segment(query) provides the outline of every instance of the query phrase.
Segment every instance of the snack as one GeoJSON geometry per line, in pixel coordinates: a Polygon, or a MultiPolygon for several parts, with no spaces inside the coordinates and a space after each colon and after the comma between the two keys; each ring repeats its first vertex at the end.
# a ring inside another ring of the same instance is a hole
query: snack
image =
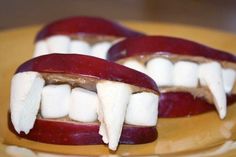
{"type": "Polygon", "coordinates": [[[159,103],[159,117],[177,117],[194,115],[206,112],[214,109],[213,104],[217,110],[221,119],[225,118],[227,111],[227,105],[232,104],[236,99],[235,91],[233,91],[235,79],[235,68],[236,56],[219,50],[213,49],[197,43],[190,41],[178,38],[162,36],[144,36],[140,37],[136,37],[124,40],[112,46],[108,53],[107,60],[114,61],[147,74],[154,79],[159,87],[161,94],[159,103]]]}
{"type": "Polygon", "coordinates": [[[101,18],[81,16],[76,16],[78,17],[73,17],[59,20],[51,23],[42,28],[42,29],[37,35],[35,42],[35,48],[34,57],[52,53],[77,53],[82,54],[89,55],[105,59],[107,51],[113,43],[124,38],[129,37],[133,37],[143,35],[143,34],[132,30],[118,24],[114,22],[101,18]]]}
{"type": "Polygon", "coordinates": [[[126,144],[134,144],[147,143],[153,141],[157,138],[157,133],[156,129],[159,95],[158,89],[154,81],[149,77],[141,73],[112,62],[97,58],[83,55],[73,54],[51,54],[34,58],[22,64],[17,70],[12,79],[10,108],[9,125],[10,130],[21,137],[36,141],[55,144],[72,145],[101,144],[103,142],[108,143],[110,149],[116,150],[118,142],[126,144]],[[100,128],[98,120],[100,121],[100,128]]]}

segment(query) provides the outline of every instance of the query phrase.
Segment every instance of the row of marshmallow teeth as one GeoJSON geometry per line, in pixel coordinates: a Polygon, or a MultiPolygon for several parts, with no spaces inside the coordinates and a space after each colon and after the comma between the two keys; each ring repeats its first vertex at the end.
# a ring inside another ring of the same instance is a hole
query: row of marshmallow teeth
{"type": "Polygon", "coordinates": [[[146,66],[142,64],[136,60],[128,60],[122,64],[128,67],[139,71],[145,73],[155,80],[155,81],[159,87],[174,86],[181,87],[194,88],[198,88],[199,81],[201,86],[207,86],[211,92],[213,97],[214,103],[219,113],[221,119],[225,118],[226,112],[226,107],[227,103],[226,97],[226,93],[231,93],[232,89],[233,89],[235,80],[236,74],[235,70],[229,68],[227,69],[222,68],[218,62],[212,62],[199,64],[189,61],[179,61],[174,64],[168,59],[162,58],[157,57],[150,60],[146,63],[146,66]]]}
{"type": "Polygon", "coordinates": [[[45,40],[41,40],[36,42],[35,46],[34,57],[52,53],[75,53],[80,54],[89,55],[100,58],[105,59],[108,49],[111,47],[112,43],[110,42],[105,41],[103,42],[99,42],[93,45],[90,45],[88,42],[80,40],[70,40],[72,39],[68,36],[64,35],[55,35],[50,37],[45,40]]]}
{"type": "Polygon", "coordinates": [[[76,121],[85,122],[94,122],[98,119],[101,123],[99,132],[103,137],[104,143],[109,143],[109,147],[114,150],[115,150],[118,144],[123,124],[124,123],[143,126],[155,126],[157,122],[158,106],[159,97],[155,94],[146,92],[136,93],[132,93],[132,88],[128,84],[109,81],[101,81],[96,84],[97,93],[84,89],[78,87],[71,90],[71,86],[66,84],[58,85],[45,85],[45,81],[39,73],[35,72],[24,72],[15,74],[12,80],[10,109],[11,111],[11,119],[15,129],[19,133],[22,131],[27,134],[34,124],[37,115],[40,109],[41,108],[41,115],[45,118],[61,118],[69,115],[69,118],[76,121]],[[40,106],[41,101],[41,107],[40,106]]]}

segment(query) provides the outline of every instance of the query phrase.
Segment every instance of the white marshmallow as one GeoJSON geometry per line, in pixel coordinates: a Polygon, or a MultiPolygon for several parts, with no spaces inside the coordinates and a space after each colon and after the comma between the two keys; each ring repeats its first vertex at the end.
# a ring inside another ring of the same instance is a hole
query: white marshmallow
{"type": "Polygon", "coordinates": [[[48,54],[49,52],[47,44],[44,40],[42,40],[37,42],[36,41],[34,53],[33,57],[38,57],[39,56],[48,54]]]}
{"type": "Polygon", "coordinates": [[[143,73],[147,73],[145,66],[139,62],[135,60],[130,60],[126,61],[123,65],[132,69],[139,71],[143,73]]]}
{"type": "Polygon", "coordinates": [[[143,93],[139,93],[133,94],[131,95],[127,110],[125,120],[126,123],[129,124],[137,125],[142,126],[155,126],[157,122],[158,108],[159,96],[155,95],[156,94],[145,92],[141,92],[143,93]]]}
{"type": "Polygon", "coordinates": [[[167,59],[161,58],[155,58],[148,61],[146,68],[147,66],[148,75],[152,78],[153,78],[155,82],[156,82],[158,86],[171,86],[173,83],[172,76],[173,78],[173,71],[174,67],[172,63],[172,62],[167,59]]]}
{"type": "Polygon", "coordinates": [[[176,63],[175,63],[174,67],[173,78],[174,86],[192,87],[197,87],[198,85],[198,64],[192,62],[184,61],[180,61],[176,63]]]}
{"type": "Polygon", "coordinates": [[[127,108],[127,107],[132,90],[130,86],[126,84],[117,82],[107,81],[102,81],[97,83],[96,88],[97,86],[97,91],[100,102],[99,110],[99,119],[101,122],[100,129],[99,133],[102,133],[103,139],[105,140],[104,143],[108,141],[110,150],[116,150],[120,137],[124,121],[127,108]]]}
{"type": "Polygon", "coordinates": [[[99,102],[99,101],[98,97],[96,93],[82,88],[74,88],[71,93],[70,107],[69,112],[69,117],[74,120],[84,122],[93,122],[97,120],[97,109],[99,102]]]}
{"type": "Polygon", "coordinates": [[[73,53],[80,54],[88,55],[90,53],[91,49],[90,45],[86,42],[84,41],[76,40],[72,40],[70,43],[70,48],[69,53],[73,53]]]}
{"type": "Polygon", "coordinates": [[[50,53],[68,53],[69,51],[70,42],[70,38],[68,36],[64,35],[56,35],[52,36],[48,38],[47,37],[46,43],[47,41],[48,48],[50,53]]]}
{"type": "Polygon", "coordinates": [[[222,74],[221,67],[219,63],[215,62],[209,62],[211,63],[207,63],[201,64],[199,66],[199,77],[200,81],[207,85],[212,94],[214,102],[215,105],[221,119],[223,119],[226,115],[227,104],[226,99],[226,95],[224,89],[222,74]]]}
{"type": "Polygon", "coordinates": [[[48,85],[44,87],[42,93],[41,112],[42,117],[47,118],[59,118],[68,115],[69,111],[70,94],[71,92],[70,86],[66,84],[62,84],[64,85],[48,85]]]}
{"type": "Polygon", "coordinates": [[[92,56],[104,59],[106,59],[106,56],[108,51],[112,44],[109,42],[102,42],[98,43],[93,46],[92,45],[91,54],[92,56]]]}
{"type": "Polygon", "coordinates": [[[22,131],[28,134],[29,130],[32,129],[40,106],[41,93],[45,82],[44,80],[39,73],[35,72],[24,72],[20,73],[16,73],[12,79],[11,86],[11,95],[10,102],[11,118],[13,125],[16,131],[19,133],[22,131]]]}
{"type": "Polygon", "coordinates": [[[226,93],[230,93],[233,88],[235,80],[236,74],[234,70],[232,69],[222,69],[223,78],[224,88],[226,93]]]}

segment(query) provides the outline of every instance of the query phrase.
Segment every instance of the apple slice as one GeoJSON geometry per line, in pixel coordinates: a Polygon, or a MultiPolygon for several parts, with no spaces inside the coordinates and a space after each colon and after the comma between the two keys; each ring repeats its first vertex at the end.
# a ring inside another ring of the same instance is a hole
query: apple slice
{"type": "Polygon", "coordinates": [[[142,33],[135,31],[132,30],[120,25],[120,24],[101,18],[95,17],[81,16],[77,16],[75,17],[71,17],[55,21],[47,25],[43,28],[41,30],[37,35],[36,40],[37,41],[44,39],[50,36],[57,35],[69,35],[81,33],[99,35],[104,35],[120,37],[133,37],[143,35],[142,33]]]}
{"type": "Polygon", "coordinates": [[[236,56],[232,54],[222,51],[208,47],[198,43],[183,39],[179,38],[164,36],[139,36],[141,37],[137,37],[131,38],[121,41],[115,45],[113,45],[108,54],[108,60],[115,61],[129,57],[132,57],[140,55],[152,55],[159,54],[167,56],[176,55],[198,57],[203,57],[214,60],[221,61],[225,61],[235,63],[236,61],[236,56]]]}
{"type": "MultiPolygon", "coordinates": [[[[27,139],[40,142],[53,144],[64,145],[88,145],[103,144],[102,138],[98,133],[99,127],[99,123],[71,123],[59,121],[54,121],[46,119],[37,118],[33,127],[29,134],[22,133],[18,134],[15,130],[13,125],[10,119],[10,113],[9,115],[8,122],[8,126],[10,130],[18,136],[27,139]]],[[[124,125],[121,135],[119,143],[122,144],[142,144],[151,142],[157,139],[157,132],[156,127],[152,126],[151,127],[143,126],[124,125]]]]}
{"type": "MultiPolygon", "coordinates": [[[[101,59],[84,55],[72,54],[51,54],[34,58],[22,64],[17,70],[15,76],[19,74],[24,74],[33,72],[39,74],[45,81],[46,86],[42,89],[41,114],[39,111],[35,124],[28,134],[19,131],[19,136],[29,139],[48,143],[73,145],[74,144],[98,144],[102,143],[102,139],[109,144],[109,149],[116,150],[118,143],[144,143],[154,141],[157,137],[157,132],[155,128],[157,121],[155,116],[151,126],[149,123],[136,126],[132,120],[136,118],[131,116],[130,125],[124,125],[124,121],[129,103],[130,96],[133,93],[147,92],[156,96],[155,102],[150,105],[157,108],[159,93],[158,89],[155,83],[151,78],[144,74],[121,65],[101,59]],[[99,132],[99,121],[89,119],[95,117],[98,113],[98,119],[101,123],[99,132]],[[70,95],[70,108],[68,111],[68,95],[70,95]],[[86,117],[78,110],[80,109],[87,113],[86,117]],[[101,111],[97,113],[94,112],[97,108],[101,111]],[[105,133],[103,138],[98,134],[105,133]],[[70,86],[73,92],[70,94],[70,86]],[[75,111],[78,111],[78,115],[76,115],[75,111]],[[81,104],[75,105],[81,101],[81,104]],[[87,109],[84,105],[88,105],[87,109]]],[[[9,127],[14,132],[16,125],[9,120],[9,127]]],[[[12,111],[14,108],[9,111],[11,116],[16,115],[12,111]]],[[[150,108],[146,114],[153,112],[150,108]]]]}
{"type": "Polygon", "coordinates": [[[236,101],[235,96],[235,92],[233,89],[235,85],[236,56],[232,54],[211,48],[191,41],[178,38],[163,36],[141,36],[123,40],[117,43],[110,48],[107,57],[108,60],[117,62],[124,65],[128,62],[139,62],[129,67],[133,68],[142,72],[148,70],[147,74],[154,79],[159,87],[162,94],[159,103],[159,117],[174,117],[194,115],[206,112],[214,109],[212,104],[215,104],[217,111],[219,112],[220,118],[224,118],[226,113],[226,106],[236,101]],[[212,70],[203,65],[212,64],[216,61],[219,65],[216,71],[212,70]],[[185,105],[185,100],[177,97],[179,96],[185,98],[189,106],[185,105]],[[204,104],[203,101],[207,101],[204,104]]]}
{"type": "Polygon", "coordinates": [[[120,25],[116,23],[102,18],[81,16],[72,17],[55,21],[47,25],[41,29],[37,36],[35,40],[35,47],[34,57],[50,53],[74,53],[81,54],[90,55],[101,58],[106,58],[106,54],[112,43],[122,38],[129,37],[141,36],[143,34],[120,25]],[[44,40],[47,43],[46,46],[42,44],[44,40]]]}

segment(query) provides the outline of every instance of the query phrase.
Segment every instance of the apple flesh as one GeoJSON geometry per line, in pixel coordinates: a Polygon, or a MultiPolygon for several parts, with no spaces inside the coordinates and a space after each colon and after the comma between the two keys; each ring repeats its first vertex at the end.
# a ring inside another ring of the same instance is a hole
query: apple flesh
{"type": "Polygon", "coordinates": [[[36,39],[34,40],[38,41],[54,35],[68,35],[77,34],[81,33],[82,35],[85,34],[102,35],[120,37],[132,37],[139,36],[143,35],[143,33],[137,32],[120,25],[116,23],[102,18],[94,17],[80,16],[76,16],[78,17],[72,17],[55,21],[47,25],[38,33],[36,39]]]}

